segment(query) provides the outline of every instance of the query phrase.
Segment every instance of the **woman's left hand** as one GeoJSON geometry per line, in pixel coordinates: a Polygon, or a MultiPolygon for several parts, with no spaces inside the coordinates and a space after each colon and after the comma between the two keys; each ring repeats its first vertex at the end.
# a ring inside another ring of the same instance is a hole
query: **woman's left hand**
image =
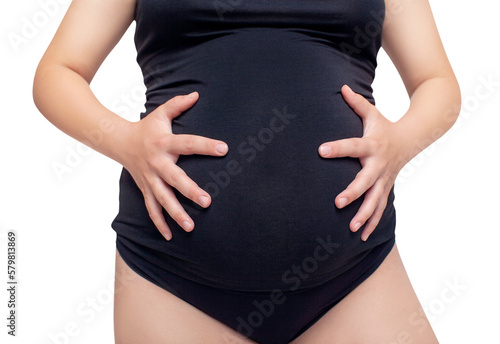
{"type": "Polygon", "coordinates": [[[370,103],[361,95],[354,92],[345,84],[341,90],[344,98],[347,103],[363,121],[363,137],[343,139],[324,143],[319,147],[319,154],[325,158],[331,158],[348,157],[359,158],[362,168],[347,188],[336,197],[335,203],[338,208],[342,208],[359,198],[366,192],[364,200],[357,213],[350,223],[350,229],[355,233],[364,223],[365,226],[361,236],[362,241],[366,241],[368,237],[374,230],[378,224],[386,207],[389,193],[399,172],[407,162],[403,160],[404,153],[401,140],[402,135],[396,129],[397,125],[384,117],[375,106],[370,103]]]}

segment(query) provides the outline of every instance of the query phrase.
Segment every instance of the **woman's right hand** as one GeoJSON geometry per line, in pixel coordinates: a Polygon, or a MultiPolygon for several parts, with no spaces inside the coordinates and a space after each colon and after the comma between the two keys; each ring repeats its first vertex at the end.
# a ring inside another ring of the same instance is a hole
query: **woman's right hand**
{"type": "Polygon", "coordinates": [[[210,195],[196,184],[176,163],[180,155],[199,154],[217,156],[224,156],[228,150],[227,144],[221,141],[195,135],[181,134],[173,134],[171,124],[172,120],[194,105],[199,97],[197,91],[185,96],[176,96],[160,106],[140,121],[131,123],[125,137],[125,146],[122,151],[122,164],[130,173],[144,196],[145,204],[151,219],[157,228],[168,241],[173,237],[162,213],[162,208],[186,231],[192,231],[194,227],[194,222],[181,205],[173,192],[172,187],[197,204],[205,208],[209,206],[211,202],[210,195]]]}

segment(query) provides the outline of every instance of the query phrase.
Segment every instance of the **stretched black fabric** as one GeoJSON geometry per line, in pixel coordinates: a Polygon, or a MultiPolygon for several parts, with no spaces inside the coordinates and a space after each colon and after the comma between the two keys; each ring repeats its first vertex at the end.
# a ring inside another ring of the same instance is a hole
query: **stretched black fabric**
{"type": "Polygon", "coordinates": [[[200,97],[196,104],[173,121],[173,133],[178,134],[195,134],[225,141],[229,147],[228,155],[221,157],[196,155],[180,156],[178,164],[197,184],[212,195],[212,204],[205,210],[175,191],[176,195],[195,222],[194,231],[186,233],[164,212],[167,222],[173,233],[173,240],[166,241],[149,218],[142,195],[127,170],[123,170],[120,181],[120,208],[112,226],[117,234],[117,247],[124,260],[145,278],[165,288],[170,274],[210,287],[248,292],[293,291],[319,286],[356,266],[356,275],[351,277],[352,283],[360,283],[373,269],[373,262],[381,262],[395,241],[395,215],[393,189],[380,223],[366,243],[360,239],[363,227],[353,234],[349,229],[349,223],[361,205],[363,197],[341,210],[335,208],[334,199],[353,180],[362,167],[356,158],[323,159],[317,152],[321,143],[351,137],[361,137],[363,133],[362,121],[343,99],[340,92],[342,85],[347,84],[374,104],[371,85],[374,78],[385,8],[383,0],[352,1],[348,0],[230,0],[138,0],[135,16],[137,57],[147,89],[144,117],[173,96],[199,91],[200,97]]]}

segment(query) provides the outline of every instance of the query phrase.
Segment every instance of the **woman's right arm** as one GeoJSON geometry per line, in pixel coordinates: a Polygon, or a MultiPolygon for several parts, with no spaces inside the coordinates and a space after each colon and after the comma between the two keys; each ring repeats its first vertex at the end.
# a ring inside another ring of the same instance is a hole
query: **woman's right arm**
{"type": "Polygon", "coordinates": [[[198,94],[194,93],[191,97],[181,96],[174,97],[138,122],[130,122],[107,109],[100,103],[90,89],[90,83],[101,64],[123,35],[132,22],[135,5],[135,0],[73,0],[54,37],[38,65],[34,80],[33,95],[36,106],[45,117],[58,128],[70,136],[118,162],[130,172],[143,194],[149,214],[155,225],[168,241],[172,237],[162,213],[163,207],[173,219],[187,231],[193,230],[194,225],[193,221],[181,206],[171,188],[175,188],[185,196],[201,206],[206,207],[210,204],[210,196],[185,174],[176,164],[179,155],[198,154],[221,156],[227,152],[227,145],[221,141],[193,135],[173,135],[171,129],[171,120],[196,103],[198,94]],[[216,150],[222,144],[221,154],[216,150]]]}

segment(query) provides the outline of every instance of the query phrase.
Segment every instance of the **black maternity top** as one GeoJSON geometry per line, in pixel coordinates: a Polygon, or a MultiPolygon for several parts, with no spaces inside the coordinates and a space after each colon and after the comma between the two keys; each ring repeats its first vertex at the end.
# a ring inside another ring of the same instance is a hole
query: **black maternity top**
{"type": "Polygon", "coordinates": [[[194,134],[225,141],[230,149],[225,157],[196,155],[180,156],[177,164],[201,187],[212,195],[212,204],[205,210],[175,191],[176,195],[195,222],[194,231],[186,233],[164,212],[174,238],[167,242],[149,219],[142,194],[125,168],[120,179],[120,210],[112,225],[117,234],[117,248],[124,259],[144,276],[157,280],[166,272],[213,287],[244,291],[291,290],[317,286],[360,264],[368,264],[388,253],[395,239],[395,216],[393,189],[380,224],[365,243],[360,238],[364,226],[356,234],[350,231],[349,224],[362,203],[363,197],[339,211],[333,200],[353,180],[362,167],[356,158],[323,159],[318,153],[318,147],[325,142],[363,135],[362,121],[343,99],[340,90],[345,83],[373,103],[372,89],[385,9],[383,0],[285,0],[138,0],[135,16],[137,57],[147,89],[144,117],[172,97],[198,91],[199,99],[194,106],[173,120],[172,131],[176,134],[194,134]]]}

